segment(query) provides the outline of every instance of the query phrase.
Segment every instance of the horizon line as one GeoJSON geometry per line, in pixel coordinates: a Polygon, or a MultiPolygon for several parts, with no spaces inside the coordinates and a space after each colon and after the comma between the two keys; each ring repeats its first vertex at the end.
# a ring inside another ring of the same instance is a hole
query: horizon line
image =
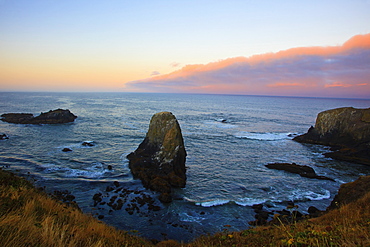
{"type": "MultiPolygon", "coordinates": [[[[314,96],[309,96],[287,95],[268,95],[260,94],[262,95],[254,94],[241,94],[225,93],[227,94],[219,93],[201,93],[191,92],[193,93],[185,92],[137,92],[131,91],[133,92],[125,91],[17,91],[13,90],[15,91],[0,91],[0,93],[59,93],[72,94],[83,93],[90,94],[97,93],[128,94],[171,94],[194,95],[208,95],[231,96],[236,96],[259,97],[269,97],[292,98],[299,98],[322,99],[334,99],[357,100],[370,100],[370,98],[361,98],[347,97],[349,98],[344,97],[314,96]]],[[[369,107],[370,109],[370,104],[369,107]]]]}

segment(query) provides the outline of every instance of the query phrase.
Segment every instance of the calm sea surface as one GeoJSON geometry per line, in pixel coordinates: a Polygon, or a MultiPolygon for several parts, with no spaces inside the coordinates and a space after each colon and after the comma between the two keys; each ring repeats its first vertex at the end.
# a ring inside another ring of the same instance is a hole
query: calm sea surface
{"type": "Polygon", "coordinates": [[[330,99],[217,95],[160,94],[117,93],[0,93],[0,113],[20,112],[37,114],[58,108],[69,109],[78,117],[74,123],[55,125],[19,125],[0,122],[0,134],[5,133],[10,139],[0,141],[0,166],[32,179],[39,186],[45,186],[48,191],[67,190],[76,196],[76,201],[84,212],[104,216],[103,221],[123,230],[137,230],[141,236],[159,239],[169,238],[188,241],[199,235],[223,230],[225,225],[231,225],[228,230],[241,230],[249,227],[248,221],[254,220],[252,204],[263,203],[273,210],[284,209],[288,201],[294,201],[304,213],[311,204],[321,210],[327,207],[342,183],[353,181],[360,175],[370,175],[369,167],[352,163],[336,161],[322,156],[329,149],[323,146],[303,144],[292,141],[292,135],[305,133],[315,122],[316,115],[323,110],[347,106],[370,108],[370,100],[330,99]],[[113,181],[118,181],[124,188],[142,191],[155,198],[156,194],[142,188],[140,181],[133,179],[128,168],[127,154],[135,150],[144,138],[152,115],[162,111],[171,111],[177,118],[181,127],[188,155],[186,163],[188,178],[186,188],[175,190],[177,200],[167,206],[155,201],[161,210],[145,212],[144,208],[130,215],[124,206],[121,210],[112,210],[106,205],[94,206],[93,194],[101,193],[108,198],[113,195],[105,192],[107,186],[113,186],[113,181]],[[264,165],[272,162],[292,162],[313,167],[318,174],[334,178],[336,182],[306,178],[280,171],[267,169],[264,165]],[[93,141],[96,145],[90,148],[80,145],[85,141],[93,141]],[[66,146],[73,152],[61,152],[66,146]]]}

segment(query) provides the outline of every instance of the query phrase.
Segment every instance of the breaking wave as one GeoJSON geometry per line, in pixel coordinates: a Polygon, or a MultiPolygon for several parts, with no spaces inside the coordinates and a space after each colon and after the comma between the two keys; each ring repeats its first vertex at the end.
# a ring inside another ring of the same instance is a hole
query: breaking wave
{"type": "Polygon", "coordinates": [[[288,133],[267,133],[249,132],[243,131],[241,132],[240,132],[235,135],[237,138],[246,139],[256,140],[267,141],[274,141],[288,139],[292,139],[295,135],[296,134],[288,133]]]}
{"type": "Polygon", "coordinates": [[[85,178],[90,179],[97,178],[101,178],[109,174],[110,170],[103,165],[102,163],[96,162],[97,163],[92,163],[91,166],[86,167],[77,169],[65,167],[54,164],[45,164],[41,167],[43,168],[45,173],[48,174],[52,174],[54,173],[67,178],[85,178]]]}
{"type": "Polygon", "coordinates": [[[288,198],[282,199],[284,198],[279,198],[280,200],[273,198],[251,198],[247,197],[234,200],[220,199],[198,202],[194,200],[187,198],[183,198],[188,201],[196,204],[194,205],[205,207],[212,207],[225,205],[230,204],[234,204],[245,207],[248,206],[252,206],[257,204],[261,204],[269,202],[272,203],[280,203],[287,200],[292,201],[317,201],[327,199],[331,197],[330,191],[326,190],[322,191],[322,193],[318,193],[311,191],[294,190],[288,198]]]}

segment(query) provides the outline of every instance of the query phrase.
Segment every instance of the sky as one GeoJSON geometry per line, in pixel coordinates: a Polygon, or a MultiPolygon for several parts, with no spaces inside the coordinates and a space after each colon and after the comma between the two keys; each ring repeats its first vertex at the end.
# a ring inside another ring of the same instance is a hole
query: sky
{"type": "Polygon", "coordinates": [[[243,0],[189,0],[185,1],[149,0],[134,1],[116,0],[62,0],[0,0],[0,91],[94,91],[204,93],[325,97],[370,98],[370,0],[271,1],[243,0]]]}

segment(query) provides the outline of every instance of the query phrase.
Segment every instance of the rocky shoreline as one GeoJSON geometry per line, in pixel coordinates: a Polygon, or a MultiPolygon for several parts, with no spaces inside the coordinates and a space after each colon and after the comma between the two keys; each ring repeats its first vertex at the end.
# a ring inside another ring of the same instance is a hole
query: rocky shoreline
{"type": "Polygon", "coordinates": [[[326,157],[367,165],[370,165],[370,108],[364,109],[358,109],[351,107],[345,107],[325,111],[318,114],[315,125],[310,127],[307,133],[296,137],[292,139],[298,142],[305,143],[324,145],[331,147],[332,152],[325,154],[326,157]]]}
{"type": "MultiPolygon", "coordinates": [[[[134,214],[145,217],[150,221],[151,213],[160,211],[165,203],[170,203],[173,199],[172,188],[184,188],[186,181],[186,169],[185,165],[186,153],[180,127],[172,113],[163,112],[155,114],[152,118],[146,137],[136,150],[127,156],[132,174],[141,180],[143,185],[147,188],[160,193],[158,198],[154,197],[145,190],[128,189],[116,181],[104,190],[97,193],[92,197],[94,207],[107,209],[108,213],[124,209],[130,216],[134,214]]],[[[354,150],[367,152],[369,143],[367,134],[368,129],[366,112],[362,113],[357,118],[366,123],[361,125],[361,129],[366,133],[361,136],[361,141],[358,145],[354,136],[350,138],[347,134],[343,137],[341,130],[336,122],[327,134],[320,134],[320,126],[324,124],[320,113],[315,126],[311,128],[307,134],[294,138],[294,140],[305,143],[328,145],[334,147],[340,147],[340,153],[343,154],[344,150],[354,150]]],[[[299,212],[294,202],[288,202],[287,208],[282,210],[270,211],[262,204],[253,205],[256,220],[248,223],[252,226],[284,223],[309,218],[317,217],[327,212],[313,207],[308,208],[308,215],[299,212]]],[[[313,168],[303,165],[298,165],[294,163],[272,163],[264,166],[270,169],[282,170],[308,178],[335,181],[334,179],[316,174],[313,168]]],[[[346,203],[346,198],[353,194],[355,198],[359,198],[362,194],[357,192],[338,192],[330,207],[333,208],[346,203]]],[[[74,201],[74,196],[65,191],[56,191],[52,196],[68,204],[78,206],[74,201]]],[[[362,182],[360,187],[355,186],[355,190],[364,191],[369,191],[369,177],[359,178],[362,182]]],[[[2,117],[6,119],[22,119],[22,123],[26,123],[23,115],[11,115],[3,114],[2,117]]],[[[81,144],[86,147],[93,147],[95,143],[86,141],[81,144]]],[[[104,219],[105,214],[96,214],[97,219],[104,219]]],[[[358,109],[350,108],[353,116],[359,113],[353,113],[358,109]]],[[[176,225],[176,227],[186,228],[186,225],[176,225]]],[[[56,112],[63,109],[48,112],[52,115],[56,112]]],[[[361,133],[355,128],[354,135],[361,133]]],[[[344,120],[339,119],[341,127],[344,120]]],[[[67,153],[72,150],[61,150],[67,153]]],[[[4,133],[3,140],[8,137],[4,133]]],[[[47,123],[52,123],[50,117],[47,123]]]]}
{"type": "Polygon", "coordinates": [[[345,205],[355,201],[361,198],[370,191],[370,176],[360,176],[358,179],[352,182],[343,184],[340,187],[337,193],[331,203],[326,210],[322,211],[311,205],[308,209],[308,214],[303,214],[298,210],[298,206],[293,203],[295,202],[288,202],[286,209],[273,211],[269,211],[264,204],[256,204],[251,207],[254,209],[255,215],[255,220],[248,223],[253,226],[274,225],[278,225],[282,223],[287,224],[292,223],[306,219],[316,218],[325,214],[332,210],[337,209],[345,205]]]}
{"type": "MultiPolygon", "coordinates": [[[[356,109],[352,107],[345,107],[325,111],[319,113],[316,120],[315,127],[311,126],[307,133],[293,138],[296,142],[331,146],[332,152],[324,154],[327,157],[366,165],[370,165],[370,108],[366,109],[356,109]]],[[[269,211],[265,209],[263,204],[259,204],[253,205],[254,212],[256,213],[254,221],[249,222],[250,225],[272,225],[282,223],[290,223],[294,221],[321,216],[329,211],[340,207],[356,200],[365,195],[370,189],[370,176],[364,176],[353,182],[341,185],[337,194],[326,211],[321,211],[311,205],[308,210],[309,215],[305,215],[298,211],[298,206],[293,202],[289,202],[287,208],[279,211],[269,211]]],[[[334,179],[317,175],[313,168],[303,165],[298,165],[294,163],[272,163],[264,166],[270,169],[283,170],[292,173],[298,174],[303,177],[335,181],[334,179]]]]}

